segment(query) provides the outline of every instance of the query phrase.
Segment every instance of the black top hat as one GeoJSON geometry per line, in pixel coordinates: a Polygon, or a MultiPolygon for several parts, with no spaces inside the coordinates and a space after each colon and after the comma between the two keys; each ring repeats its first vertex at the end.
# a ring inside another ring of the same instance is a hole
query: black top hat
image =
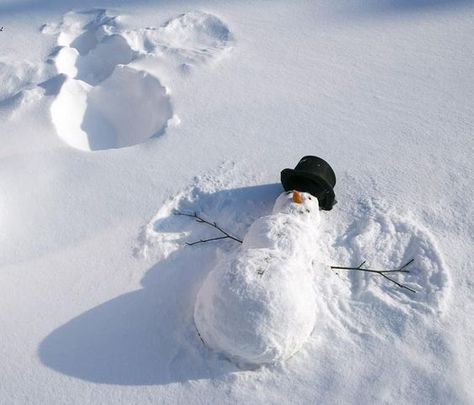
{"type": "Polygon", "coordinates": [[[294,169],[285,168],[281,173],[281,181],[285,191],[294,190],[310,193],[317,198],[321,209],[326,210],[331,210],[336,201],[333,189],[336,183],[336,177],[334,171],[327,162],[320,158],[315,156],[304,156],[294,169]]]}

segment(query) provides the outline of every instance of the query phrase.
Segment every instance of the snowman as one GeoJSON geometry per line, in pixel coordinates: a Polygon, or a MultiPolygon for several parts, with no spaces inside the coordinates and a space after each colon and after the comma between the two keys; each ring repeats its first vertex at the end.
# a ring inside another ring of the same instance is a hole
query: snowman
{"type": "Polygon", "coordinates": [[[286,191],[277,198],[271,214],[260,218],[251,225],[240,248],[235,253],[220,260],[204,281],[198,293],[194,309],[194,321],[200,336],[206,345],[242,366],[257,366],[287,359],[300,350],[314,328],[318,312],[315,290],[313,285],[312,262],[318,257],[314,242],[318,236],[321,209],[330,210],[335,202],[333,189],[336,179],[331,167],[323,160],[314,156],[304,156],[294,169],[284,169],[281,174],[282,183],[286,191]]]}

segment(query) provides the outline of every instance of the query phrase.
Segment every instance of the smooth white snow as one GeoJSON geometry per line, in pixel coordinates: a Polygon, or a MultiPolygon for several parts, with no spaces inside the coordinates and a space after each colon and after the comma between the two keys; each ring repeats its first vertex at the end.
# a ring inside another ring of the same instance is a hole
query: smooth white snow
{"type": "Polygon", "coordinates": [[[38,403],[223,403],[371,403],[444,404],[473,402],[474,288],[471,281],[474,219],[472,160],[474,150],[473,3],[467,0],[239,2],[231,1],[129,2],[106,0],[99,5],[93,1],[18,1],[0,2],[0,153],[0,402],[9,404],[38,403]],[[288,359],[256,368],[240,368],[199,339],[194,321],[195,300],[206,279],[244,247],[231,240],[185,247],[185,243],[217,236],[215,229],[174,214],[174,210],[199,213],[242,239],[255,221],[269,216],[280,192],[279,172],[309,153],[320,156],[330,163],[339,179],[335,190],[338,203],[331,212],[323,212],[314,245],[315,327],[300,350],[288,359]],[[418,293],[401,290],[378,275],[330,270],[329,265],[358,265],[365,260],[372,268],[394,268],[414,257],[411,273],[396,277],[418,293]]]}

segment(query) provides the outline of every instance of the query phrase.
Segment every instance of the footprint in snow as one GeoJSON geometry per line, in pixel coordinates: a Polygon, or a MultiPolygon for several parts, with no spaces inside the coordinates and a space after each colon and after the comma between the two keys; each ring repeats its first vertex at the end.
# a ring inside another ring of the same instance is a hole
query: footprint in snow
{"type": "Polygon", "coordinates": [[[168,90],[155,75],[133,68],[130,63],[144,57],[155,57],[157,63],[168,63],[172,60],[174,66],[181,71],[187,71],[189,66],[210,61],[227,48],[232,38],[226,25],[215,16],[197,11],[186,13],[170,20],[160,27],[132,30],[126,28],[120,16],[110,15],[105,9],[66,13],[60,25],[43,25],[42,33],[58,35],[58,46],[50,56],[50,62],[54,64],[64,83],[51,107],[52,121],[59,136],[70,146],[87,151],[126,147],[144,142],[150,138],[164,133],[169,125],[179,121],[173,114],[173,109],[168,90]]]}

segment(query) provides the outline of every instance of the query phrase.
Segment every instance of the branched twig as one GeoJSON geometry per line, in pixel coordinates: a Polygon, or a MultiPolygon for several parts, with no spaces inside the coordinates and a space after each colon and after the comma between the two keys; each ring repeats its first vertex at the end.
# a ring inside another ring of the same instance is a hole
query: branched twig
{"type": "Polygon", "coordinates": [[[186,245],[190,246],[202,243],[218,240],[227,239],[231,239],[242,244],[242,240],[238,238],[231,235],[218,226],[216,222],[212,222],[208,221],[201,217],[195,212],[191,214],[178,211],[175,211],[174,214],[177,215],[186,216],[194,218],[198,223],[203,223],[208,225],[216,229],[224,235],[224,236],[217,237],[205,239],[201,239],[197,241],[193,242],[186,242],[186,245]]]}
{"type": "Polygon", "coordinates": [[[397,269],[382,270],[368,269],[361,267],[367,262],[363,262],[357,267],[331,266],[331,269],[352,270],[357,271],[361,271],[378,274],[395,284],[402,289],[406,289],[414,293],[417,293],[414,289],[402,284],[391,278],[386,275],[386,273],[411,273],[406,268],[414,262],[414,259],[412,259],[397,269]]]}
{"type": "MultiPolygon", "coordinates": [[[[387,275],[393,273],[410,273],[410,271],[406,268],[413,263],[415,259],[412,259],[397,269],[389,269],[385,270],[369,269],[363,267],[367,261],[363,261],[358,267],[330,266],[331,269],[338,270],[360,271],[377,274],[381,276],[403,289],[406,289],[416,294],[415,290],[405,285],[398,282],[387,275]]],[[[199,223],[203,223],[216,229],[224,235],[222,236],[204,239],[192,242],[186,242],[186,245],[191,246],[202,243],[226,239],[231,239],[242,244],[242,240],[233,236],[224,230],[214,222],[208,221],[198,215],[197,212],[191,213],[187,213],[178,211],[174,211],[175,215],[185,216],[193,218],[199,223]]]]}

